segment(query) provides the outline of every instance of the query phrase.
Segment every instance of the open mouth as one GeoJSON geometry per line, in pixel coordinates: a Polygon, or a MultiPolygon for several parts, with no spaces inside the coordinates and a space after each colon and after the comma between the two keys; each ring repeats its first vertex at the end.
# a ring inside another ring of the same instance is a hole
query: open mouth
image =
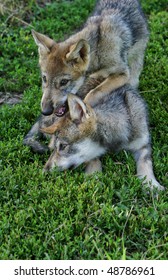
{"type": "Polygon", "coordinates": [[[65,115],[65,114],[68,110],[68,106],[66,102],[65,104],[61,105],[62,106],[57,107],[54,109],[54,113],[57,117],[61,117],[65,115]]]}

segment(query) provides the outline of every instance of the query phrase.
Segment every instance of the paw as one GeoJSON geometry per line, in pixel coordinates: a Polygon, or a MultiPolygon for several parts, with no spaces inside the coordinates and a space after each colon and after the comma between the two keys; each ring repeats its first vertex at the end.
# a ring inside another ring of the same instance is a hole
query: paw
{"type": "Polygon", "coordinates": [[[153,190],[154,189],[158,190],[159,191],[163,191],[166,189],[156,181],[157,183],[158,184],[149,182],[148,183],[149,188],[153,190]]]}
{"type": "Polygon", "coordinates": [[[49,151],[49,148],[46,146],[35,140],[31,138],[25,138],[23,142],[23,144],[30,147],[33,151],[34,152],[41,154],[45,153],[49,151]]]}
{"type": "Polygon", "coordinates": [[[95,90],[93,90],[89,92],[86,97],[85,96],[84,102],[92,107],[96,105],[96,103],[97,105],[102,96],[102,94],[95,90]]]}
{"type": "Polygon", "coordinates": [[[148,188],[151,188],[149,189],[159,191],[163,191],[166,189],[161,185],[160,184],[156,179],[153,179],[149,180],[145,179],[143,182],[143,184],[146,184],[148,188]]]}
{"type": "Polygon", "coordinates": [[[93,160],[87,163],[85,170],[85,174],[89,175],[94,173],[97,172],[102,172],[102,165],[100,160],[98,159],[94,159],[96,160],[93,160]]]}

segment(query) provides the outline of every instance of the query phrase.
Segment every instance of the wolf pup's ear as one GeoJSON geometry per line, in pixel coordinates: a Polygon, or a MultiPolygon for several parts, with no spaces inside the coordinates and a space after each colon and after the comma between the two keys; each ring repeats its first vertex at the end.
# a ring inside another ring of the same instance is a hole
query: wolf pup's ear
{"type": "Polygon", "coordinates": [[[79,65],[83,66],[86,70],[89,64],[90,52],[90,47],[86,40],[82,39],[81,40],[74,44],[70,46],[69,51],[66,55],[66,60],[67,62],[72,64],[73,66],[78,65],[79,65]]]}
{"type": "Polygon", "coordinates": [[[54,40],[53,40],[48,37],[33,30],[32,29],[32,34],[36,44],[37,44],[37,45],[39,49],[39,54],[42,55],[50,53],[50,51],[52,47],[55,43],[54,40]]]}
{"type": "Polygon", "coordinates": [[[76,122],[74,123],[78,124],[82,123],[85,119],[89,117],[89,115],[87,111],[87,108],[83,101],[75,95],[73,94],[68,94],[68,104],[69,108],[70,116],[73,122],[76,122]]]}

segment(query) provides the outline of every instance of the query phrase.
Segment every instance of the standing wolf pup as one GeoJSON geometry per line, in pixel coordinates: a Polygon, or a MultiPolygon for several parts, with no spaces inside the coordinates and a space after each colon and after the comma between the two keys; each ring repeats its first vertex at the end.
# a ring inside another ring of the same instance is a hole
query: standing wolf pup
{"type": "MultiPolygon", "coordinates": [[[[43,94],[41,102],[41,107],[43,115],[50,115],[54,112],[59,117],[64,115],[66,111],[67,94],[70,93],[78,94],[82,86],[85,82],[86,77],[97,80],[102,79],[102,82],[93,89],[85,94],[85,101],[92,105],[96,104],[102,97],[125,84],[130,83],[133,87],[137,87],[139,82],[139,78],[143,65],[144,54],[148,39],[148,31],[146,22],[138,0],[99,0],[91,17],[89,17],[83,29],[69,38],[65,42],[58,43],[46,36],[36,32],[32,31],[34,39],[38,47],[39,53],[39,60],[42,76],[42,82],[43,94]]],[[[35,130],[31,130],[25,139],[24,143],[31,146],[35,135],[35,130]]]]}
{"type": "Polygon", "coordinates": [[[165,189],[156,181],[153,171],[151,156],[151,152],[150,137],[148,129],[146,107],[144,101],[138,94],[136,90],[127,85],[115,90],[107,96],[103,97],[101,101],[98,104],[91,107],[85,103],[78,97],[72,94],[68,94],[69,113],[59,122],[55,123],[49,127],[43,130],[47,133],[55,134],[54,144],[55,148],[44,168],[45,171],[51,170],[55,165],[60,170],[64,170],[72,167],[75,168],[81,164],[95,159],[109,151],[117,151],[124,149],[132,152],[136,162],[137,170],[137,174],[140,179],[144,179],[144,182],[151,188],[155,187],[159,190],[165,189]]]}

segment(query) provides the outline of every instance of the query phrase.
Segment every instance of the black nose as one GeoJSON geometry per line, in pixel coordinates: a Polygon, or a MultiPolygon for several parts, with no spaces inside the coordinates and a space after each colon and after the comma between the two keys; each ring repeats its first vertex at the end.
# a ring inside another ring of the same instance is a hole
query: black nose
{"type": "Polygon", "coordinates": [[[42,114],[46,116],[48,116],[52,114],[54,110],[53,106],[50,104],[49,105],[42,108],[42,114]]]}

